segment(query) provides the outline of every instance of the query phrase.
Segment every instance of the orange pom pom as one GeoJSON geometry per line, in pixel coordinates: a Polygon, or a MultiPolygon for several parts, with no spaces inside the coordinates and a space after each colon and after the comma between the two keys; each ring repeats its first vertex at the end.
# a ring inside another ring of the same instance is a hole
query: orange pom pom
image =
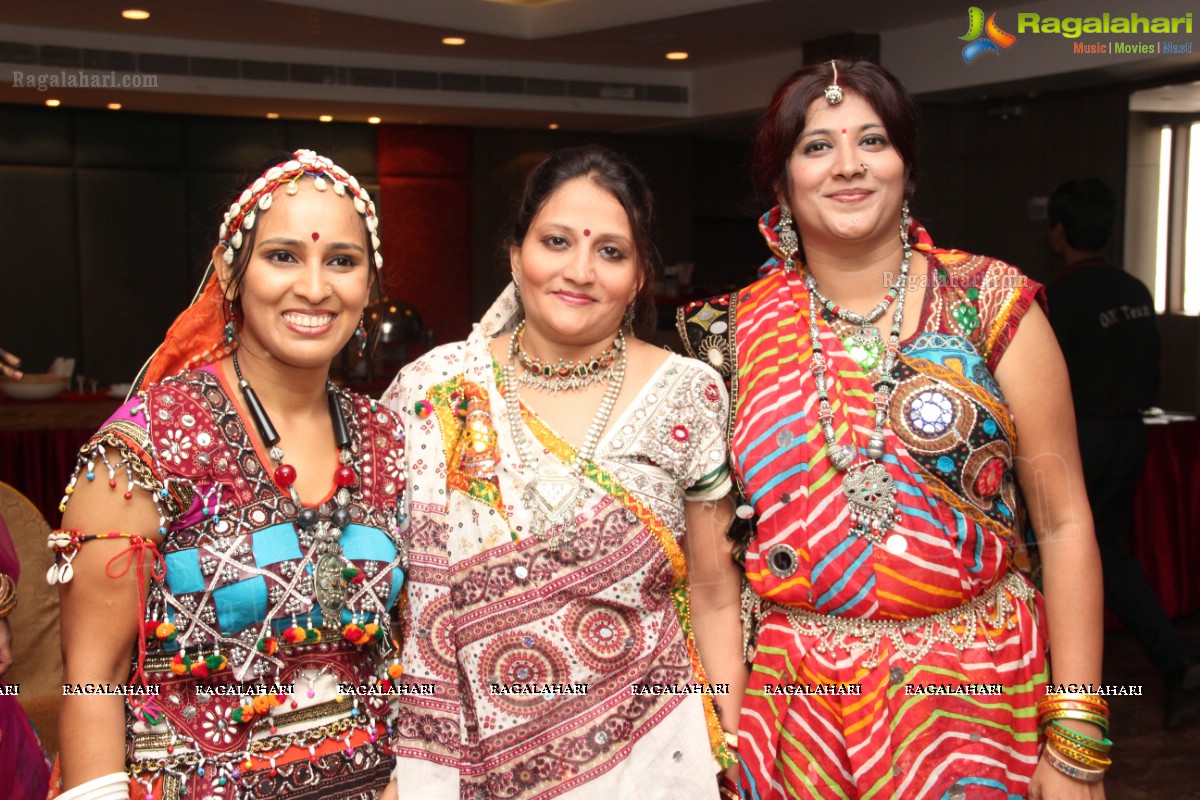
{"type": "Polygon", "coordinates": [[[253,708],[256,713],[263,714],[268,712],[272,705],[271,701],[273,698],[266,695],[260,695],[253,698],[253,708]]]}
{"type": "Polygon", "coordinates": [[[403,674],[403,666],[396,661],[388,666],[387,671],[388,676],[393,679],[399,679],[403,674]]]}

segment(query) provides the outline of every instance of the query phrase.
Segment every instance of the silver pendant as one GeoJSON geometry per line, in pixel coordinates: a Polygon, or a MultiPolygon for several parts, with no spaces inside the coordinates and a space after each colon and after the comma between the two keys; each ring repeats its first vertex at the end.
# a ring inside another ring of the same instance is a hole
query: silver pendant
{"type": "Polygon", "coordinates": [[[324,626],[329,627],[338,627],[341,623],[341,615],[347,601],[348,582],[342,574],[343,562],[340,552],[324,555],[318,560],[313,577],[317,602],[321,610],[324,626]]]}
{"type": "Polygon", "coordinates": [[[865,324],[856,329],[851,335],[848,340],[852,345],[860,347],[866,350],[874,352],[882,347],[882,337],[878,328],[873,325],[865,324]]]}
{"type": "Polygon", "coordinates": [[[535,537],[555,548],[575,533],[575,517],[586,501],[587,492],[578,475],[560,462],[547,460],[538,469],[535,476],[526,487],[522,495],[523,503],[533,511],[533,529],[535,537]]]}
{"type": "Polygon", "coordinates": [[[894,526],[900,517],[895,507],[896,486],[894,480],[883,465],[873,460],[855,465],[843,476],[842,487],[850,508],[851,533],[877,544],[882,544],[884,534],[894,526]]]}

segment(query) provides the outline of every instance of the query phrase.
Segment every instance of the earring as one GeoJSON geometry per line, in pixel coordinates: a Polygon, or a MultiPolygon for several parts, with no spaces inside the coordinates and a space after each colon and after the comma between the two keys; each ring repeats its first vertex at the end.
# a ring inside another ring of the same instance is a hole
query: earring
{"type": "Polygon", "coordinates": [[[360,320],[354,334],[358,349],[358,354],[361,358],[365,352],[367,347],[368,335],[364,323],[364,317],[360,314],[360,320]]]}
{"type": "Polygon", "coordinates": [[[515,299],[518,305],[523,307],[520,283],[517,280],[514,274],[512,279],[515,289],[515,299]]]}
{"type": "Polygon", "coordinates": [[[785,203],[781,203],[781,213],[779,225],[779,248],[785,259],[785,271],[795,271],[794,257],[799,248],[798,238],[793,225],[793,218],[789,206],[785,203]]]}
{"type": "Polygon", "coordinates": [[[622,323],[623,328],[632,329],[636,316],[636,300],[630,302],[625,311],[623,316],[622,323]]]}
{"type": "Polygon", "coordinates": [[[901,239],[905,246],[908,246],[910,242],[909,232],[912,222],[909,207],[909,202],[906,200],[902,202],[900,227],[901,239]]]}

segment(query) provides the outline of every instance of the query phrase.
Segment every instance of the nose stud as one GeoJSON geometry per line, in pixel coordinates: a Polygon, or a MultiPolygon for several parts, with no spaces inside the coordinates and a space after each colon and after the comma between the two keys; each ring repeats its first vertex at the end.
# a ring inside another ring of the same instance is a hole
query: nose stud
{"type": "Polygon", "coordinates": [[[864,174],[868,173],[869,169],[868,165],[864,162],[860,162],[860,165],[864,174]]]}

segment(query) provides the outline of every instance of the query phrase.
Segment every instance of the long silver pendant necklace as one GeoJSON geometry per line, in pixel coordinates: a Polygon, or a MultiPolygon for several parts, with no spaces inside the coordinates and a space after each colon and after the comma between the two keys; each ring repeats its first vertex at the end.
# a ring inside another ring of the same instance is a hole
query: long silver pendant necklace
{"type": "Polygon", "coordinates": [[[522,504],[532,512],[532,532],[536,538],[554,550],[577,533],[576,516],[586,503],[589,490],[582,472],[583,465],[591,460],[614,408],[622,386],[626,363],[625,349],[621,346],[612,365],[606,370],[608,386],[582,444],[571,461],[565,464],[552,454],[540,459],[534,452],[525,434],[512,357],[502,368],[503,393],[509,425],[522,464],[535,473],[521,494],[522,504]]]}
{"type": "Polygon", "coordinates": [[[268,454],[275,467],[273,477],[276,484],[290,496],[297,510],[295,525],[301,544],[310,545],[317,558],[313,573],[314,590],[324,626],[332,628],[340,627],[342,614],[347,605],[349,582],[346,573],[352,567],[343,554],[340,540],[343,532],[351,524],[352,488],[359,483],[358,475],[352,467],[351,436],[342,413],[336,390],[331,384],[326,391],[339,462],[334,474],[335,492],[331,502],[318,508],[307,507],[302,504],[295,486],[297,475],[295,468],[283,462],[284,454],[279,445],[280,437],[249,382],[243,377],[235,350],[232,363],[246,406],[262,440],[270,450],[268,454]]]}
{"type": "Polygon", "coordinates": [[[902,518],[896,507],[896,488],[894,480],[881,462],[885,447],[884,427],[896,381],[893,373],[898,353],[904,306],[903,298],[911,261],[911,248],[908,235],[909,218],[905,212],[900,222],[903,256],[897,281],[883,301],[865,316],[843,309],[819,293],[815,277],[810,272],[804,277],[809,297],[809,332],[813,350],[811,370],[817,390],[819,403],[818,416],[830,460],[837,470],[843,473],[842,490],[849,506],[851,533],[880,545],[884,536],[902,518]],[[867,459],[859,460],[856,445],[846,446],[838,443],[832,420],[833,412],[828,393],[828,359],[821,344],[818,323],[820,303],[838,318],[858,326],[860,331],[851,337],[865,345],[873,338],[864,332],[869,328],[877,342],[879,333],[872,323],[881,318],[886,309],[898,297],[891,327],[873,396],[874,426],[867,445],[867,459]]]}

